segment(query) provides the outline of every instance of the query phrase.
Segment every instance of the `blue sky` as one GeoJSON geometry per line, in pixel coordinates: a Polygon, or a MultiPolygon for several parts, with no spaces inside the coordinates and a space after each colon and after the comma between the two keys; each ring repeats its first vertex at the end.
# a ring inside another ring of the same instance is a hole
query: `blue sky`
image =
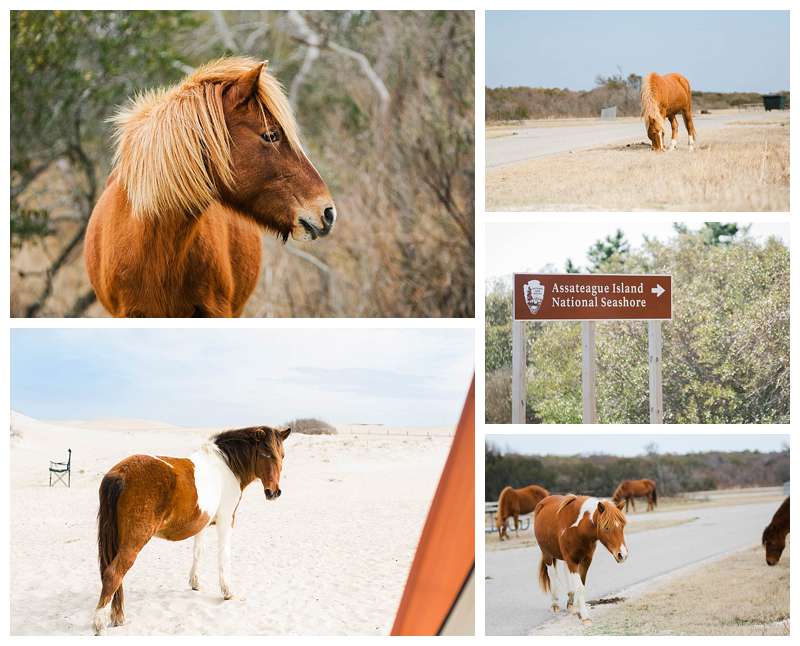
{"type": "Polygon", "coordinates": [[[332,423],[379,423],[398,426],[432,426],[456,424],[473,372],[474,337],[471,329],[320,329],[226,329],[14,329],[11,335],[11,403],[14,411],[39,419],[79,419],[136,418],[200,427],[278,424],[297,417],[318,417],[332,423]]]}
{"type": "Polygon", "coordinates": [[[487,435],[487,441],[504,451],[509,450],[525,454],[552,455],[603,454],[625,456],[633,456],[645,453],[644,447],[653,442],[657,444],[660,453],[685,453],[707,451],[725,451],[758,450],[763,452],[780,451],[789,440],[789,435],[697,434],[665,434],[643,435],[625,434],[609,435],[602,434],[588,435],[561,435],[487,435]]]}
{"type": "Polygon", "coordinates": [[[749,91],[765,93],[789,89],[789,13],[770,11],[640,11],[566,11],[562,12],[528,11],[515,12],[491,11],[486,13],[486,83],[488,87],[511,86],[553,87],[580,90],[592,89],[597,74],[607,76],[617,73],[618,65],[625,74],[680,72],[688,78],[695,91],[749,91]]]}

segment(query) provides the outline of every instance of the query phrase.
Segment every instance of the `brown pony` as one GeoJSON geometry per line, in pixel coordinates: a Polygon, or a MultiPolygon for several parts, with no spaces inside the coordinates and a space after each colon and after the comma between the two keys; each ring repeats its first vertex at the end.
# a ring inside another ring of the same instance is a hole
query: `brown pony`
{"type": "Polygon", "coordinates": [[[514,520],[515,530],[518,536],[519,526],[519,516],[533,512],[536,506],[541,500],[550,494],[547,490],[537,485],[531,485],[526,487],[515,489],[509,486],[502,490],[498,500],[498,506],[495,518],[501,541],[509,538],[508,534],[507,521],[511,516],[514,520]]]}
{"type": "Polygon", "coordinates": [[[790,531],[790,499],[788,496],[775,513],[770,523],[764,530],[762,537],[762,544],[765,548],[766,552],[766,561],[769,566],[774,566],[779,562],[786,543],[786,537],[790,531]]]}
{"type": "Polygon", "coordinates": [[[627,514],[629,502],[633,511],[635,512],[635,497],[643,497],[647,499],[647,511],[653,511],[657,503],[657,499],[656,482],[649,479],[641,479],[639,480],[623,480],[614,492],[612,499],[617,504],[624,500],[625,504],[625,511],[627,514]]]}
{"type": "Polygon", "coordinates": [[[553,612],[560,612],[557,570],[557,561],[565,561],[568,571],[568,593],[567,610],[578,613],[583,623],[591,623],[585,598],[585,585],[587,573],[591,564],[597,541],[601,542],[618,563],[625,562],[629,553],[624,538],[625,517],[621,509],[610,501],[570,494],[565,496],[555,495],[548,496],[536,506],[534,518],[534,532],[542,555],[539,570],[539,583],[543,591],[551,593],[553,612]]]}
{"type": "Polygon", "coordinates": [[[227,58],[208,63],[173,88],[143,93],[115,116],[117,146],[114,167],[91,217],[86,234],[84,254],[89,277],[100,302],[115,317],[143,317],[239,316],[258,281],[261,256],[261,230],[270,231],[285,241],[289,238],[315,240],[331,232],[337,213],[328,188],[302,149],[293,113],[278,81],[266,71],[265,64],[246,58],[227,58]]]}
{"type": "Polygon", "coordinates": [[[677,132],[678,128],[677,115],[681,113],[689,135],[689,149],[693,151],[696,136],[691,109],[691,90],[688,80],[677,72],[661,76],[655,73],[649,73],[643,81],[641,91],[641,115],[644,120],[652,149],[658,151],[666,150],[664,140],[664,119],[669,119],[672,133],[671,149],[675,149],[677,145],[677,132]]]}
{"type": "Polygon", "coordinates": [[[267,501],[276,499],[282,494],[279,486],[284,454],[283,443],[290,434],[290,429],[278,430],[267,427],[254,427],[221,432],[188,458],[141,455],[130,456],[113,467],[103,478],[99,488],[98,549],[102,589],[93,622],[96,635],[102,633],[107,625],[104,609],[111,602],[110,621],[114,627],[124,623],[124,601],[122,580],[143,547],[153,536],[177,542],[194,536],[193,562],[188,582],[193,590],[199,590],[198,568],[203,549],[203,529],[216,524],[219,547],[219,583],[224,600],[233,596],[228,578],[231,552],[230,540],[236,511],[244,488],[257,479],[261,481],[267,501]]]}

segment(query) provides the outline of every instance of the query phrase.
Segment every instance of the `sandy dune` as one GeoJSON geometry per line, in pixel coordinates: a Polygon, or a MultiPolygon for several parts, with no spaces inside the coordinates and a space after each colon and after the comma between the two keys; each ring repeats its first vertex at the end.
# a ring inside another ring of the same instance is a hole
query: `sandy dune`
{"type": "MultiPolygon", "coordinates": [[[[280,501],[267,503],[257,484],[246,490],[237,513],[232,564],[235,600],[223,601],[217,586],[215,532],[209,532],[201,574],[202,591],[193,593],[188,586],[192,541],[173,543],[155,539],[146,546],[125,581],[127,625],[109,630],[109,635],[214,634],[386,634],[391,626],[427,510],[450,444],[452,429],[391,429],[357,426],[341,428],[338,436],[292,436],[287,442],[280,501]]],[[[153,423],[160,430],[146,430],[142,423],[113,420],[102,424],[71,421],[61,425],[42,423],[14,412],[11,425],[11,634],[91,634],[90,620],[99,592],[95,524],[97,490],[102,474],[118,460],[133,453],[189,455],[211,432],[153,423]],[[68,446],[73,450],[73,488],[48,488],[48,459],[65,459],[68,446]]]]}

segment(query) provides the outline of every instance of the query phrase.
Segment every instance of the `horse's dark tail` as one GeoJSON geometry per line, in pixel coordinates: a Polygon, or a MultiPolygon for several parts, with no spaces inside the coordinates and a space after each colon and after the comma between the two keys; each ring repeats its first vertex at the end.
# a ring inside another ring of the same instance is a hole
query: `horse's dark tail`
{"type": "Polygon", "coordinates": [[[549,592],[551,589],[551,583],[548,572],[544,557],[542,557],[540,561],[539,572],[539,582],[540,586],[545,593],[549,592]]]}
{"type": "MultiPolygon", "coordinates": [[[[117,507],[119,498],[124,488],[124,482],[122,476],[115,474],[107,474],[101,482],[99,492],[98,529],[98,556],[101,578],[119,551],[119,535],[117,519],[117,507]]],[[[124,599],[122,585],[120,585],[113,596],[112,607],[117,613],[122,611],[124,599]]]]}

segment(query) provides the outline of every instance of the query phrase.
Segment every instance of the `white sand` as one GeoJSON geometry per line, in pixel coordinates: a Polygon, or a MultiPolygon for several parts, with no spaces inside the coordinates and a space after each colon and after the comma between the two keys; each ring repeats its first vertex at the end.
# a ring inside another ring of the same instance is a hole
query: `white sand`
{"type": "MultiPolygon", "coordinates": [[[[109,630],[108,635],[233,634],[386,634],[390,630],[421,529],[451,442],[450,429],[413,430],[354,426],[340,429],[340,436],[293,436],[287,441],[280,500],[268,503],[257,483],[246,490],[237,514],[232,543],[232,581],[236,598],[223,602],[217,583],[216,533],[210,529],[201,570],[202,591],[192,592],[188,585],[192,540],[174,543],[154,538],[144,549],[124,581],[127,624],[109,630]]],[[[11,451],[11,634],[91,634],[90,622],[100,589],[96,547],[97,488],[104,472],[125,456],[138,453],[186,456],[210,434],[209,430],[182,429],[165,424],[128,421],[42,423],[13,412],[11,451]],[[65,460],[68,446],[73,450],[72,488],[48,488],[48,460],[65,460]]]]}

